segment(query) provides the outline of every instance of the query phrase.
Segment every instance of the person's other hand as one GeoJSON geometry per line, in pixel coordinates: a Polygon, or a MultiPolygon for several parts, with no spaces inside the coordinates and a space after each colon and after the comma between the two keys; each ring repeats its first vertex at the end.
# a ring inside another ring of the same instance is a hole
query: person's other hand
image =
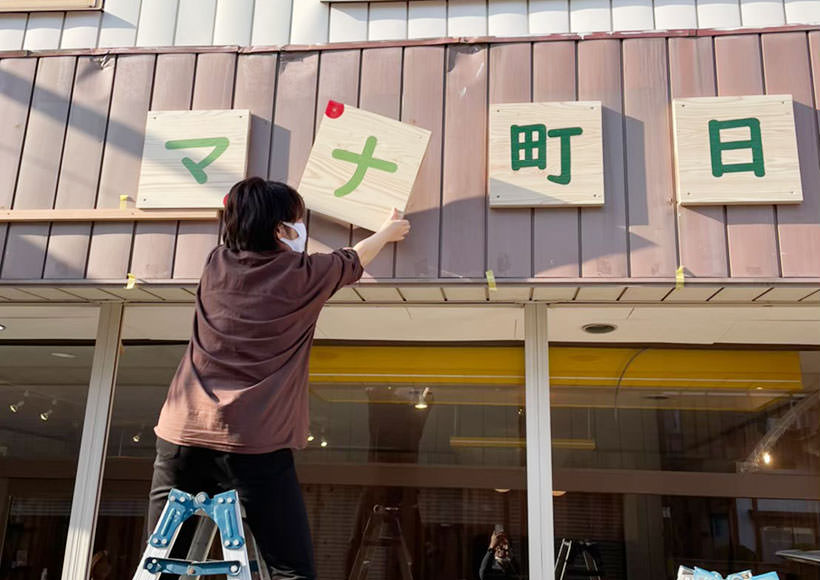
{"type": "Polygon", "coordinates": [[[490,549],[496,549],[494,548],[498,545],[499,539],[499,533],[497,532],[493,532],[490,543],[490,549]]]}
{"type": "Polygon", "coordinates": [[[387,242],[397,242],[403,240],[409,232],[411,227],[409,221],[403,218],[401,214],[397,209],[393,209],[392,213],[379,229],[379,233],[382,234],[387,242]]]}

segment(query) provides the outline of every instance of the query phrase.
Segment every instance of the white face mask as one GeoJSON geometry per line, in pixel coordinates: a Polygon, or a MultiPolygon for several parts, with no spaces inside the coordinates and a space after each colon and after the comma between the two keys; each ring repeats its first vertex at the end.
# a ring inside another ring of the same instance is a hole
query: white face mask
{"type": "Polygon", "coordinates": [[[282,222],[283,225],[297,231],[298,237],[292,240],[282,237],[278,238],[294,251],[301,253],[305,251],[307,239],[307,231],[304,223],[296,223],[282,222]]]}

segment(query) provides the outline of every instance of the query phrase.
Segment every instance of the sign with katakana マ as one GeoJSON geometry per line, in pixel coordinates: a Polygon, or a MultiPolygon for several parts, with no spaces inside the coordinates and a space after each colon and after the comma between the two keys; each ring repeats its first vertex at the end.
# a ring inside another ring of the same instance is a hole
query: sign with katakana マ
{"type": "Polygon", "coordinates": [[[489,202],[492,207],[593,206],[604,204],[604,198],[601,103],[597,102],[549,102],[539,103],[496,104],[490,106],[489,127],[489,165],[488,180],[489,202]]]}
{"type": "Polygon", "coordinates": [[[246,110],[205,110],[201,111],[150,111],[147,117],[139,185],[136,202],[139,208],[222,208],[222,201],[227,191],[238,181],[246,177],[250,113],[246,110]]]}
{"type": "Polygon", "coordinates": [[[310,210],[319,212],[334,219],[375,231],[383,222],[393,208],[404,211],[429,141],[429,131],[330,100],[323,117],[298,189],[310,210]]]}
{"type": "Polygon", "coordinates": [[[788,95],[769,95],[763,96],[712,97],[676,99],[673,103],[678,202],[684,205],[798,203],[802,201],[802,189],[798,155],[792,97],[788,95]]]}

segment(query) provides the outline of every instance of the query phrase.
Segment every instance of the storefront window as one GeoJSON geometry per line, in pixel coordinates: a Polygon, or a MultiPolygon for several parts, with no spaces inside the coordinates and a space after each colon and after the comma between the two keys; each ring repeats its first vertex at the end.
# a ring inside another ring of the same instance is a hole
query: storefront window
{"type": "MultiPolygon", "coordinates": [[[[527,577],[527,522],[523,350],[522,346],[359,346],[316,344],[311,357],[311,434],[296,459],[312,529],[318,573],[322,579],[345,579],[367,559],[369,580],[403,578],[403,569],[411,571],[413,579],[476,578],[492,532],[497,525],[504,528],[522,578],[527,577]]],[[[107,554],[114,577],[128,577],[136,568],[142,548],[155,439],[152,430],[174,371],[185,349],[185,344],[126,343],[120,361],[94,552],[107,554]]]]}
{"type": "Polygon", "coordinates": [[[554,347],[550,349],[555,522],[556,554],[562,541],[587,540],[607,578],[672,578],[679,565],[698,566],[726,574],[747,569],[778,572],[781,578],[820,579],[818,568],[802,565],[777,554],[785,550],[817,550],[820,536],[820,352],[791,350],[705,350],[554,347]]]}
{"type": "MultiPolygon", "coordinates": [[[[0,580],[60,578],[70,514],[94,349],[92,342],[71,341],[48,343],[38,341],[0,342],[0,471],[0,580]]],[[[10,331],[15,331],[14,323],[23,319],[8,323],[10,331]]]]}

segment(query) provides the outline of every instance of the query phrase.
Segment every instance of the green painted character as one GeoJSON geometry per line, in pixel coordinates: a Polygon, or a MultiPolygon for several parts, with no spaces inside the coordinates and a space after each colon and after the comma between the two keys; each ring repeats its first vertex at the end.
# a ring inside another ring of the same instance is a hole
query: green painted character
{"type": "Polygon", "coordinates": [[[712,173],[714,177],[722,177],[725,173],[752,172],[758,177],[763,177],[765,173],[760,122],[758,118],[743,118],[724,121],[710,120],[708,124],[712,173]],[[738,163],[723,163],[723,151],[733,150],[750,149],[752,153],[752,162],[738,163]],[[736,128],[748,128],[750,136],[748,140],[726,141],[721,141],[721,131],[736,128]]]}
{"type": "Polygon", "coordinates": [[[187,157],[182,159],[182,163],[195,179],[198,184],[203,184],[207,182],[208,177],[204,170],[208,166],[221,156],[225,152],[231,143],[227,137],[217,137],[215,138],[208,138],[188,139],[168,141],[165,144],[165,148],[169,150],[188,149],[207,147],[213,147],[212,152],[198,163],[187,157]]]}
{"type": "Polygon", "coordinates": [[[535,167],[545,171],[547,164],[547,138],[560,138],[561,173],[557,175],[548,175],[547,179],[555,184],[566,185],[571,182],[571,137],[581,135],[583,131],[581,127],[576,127],[547,130],[546,125],[542,124],[523,125],[511,125],[510,129],[511,141],[511,166],[514,171],[529,167],[535,167]]]}
{"type": "Polygon", "coordinates": [[[331,156],[336,159],[356,164],[356,170],[347,183],[335,190],[334,195],[337,197],[343,197],[351,193],[360,186],[368,169],[371,168],[376,169],[390,173],[395,173],[398,168],[395,163],[373,157],[374,152],[377,144],[377,138],[373,136],[369,136],[366,140],[364,148],[361,154],[354,153],[343,149],[334,149],[331,156]]]}

